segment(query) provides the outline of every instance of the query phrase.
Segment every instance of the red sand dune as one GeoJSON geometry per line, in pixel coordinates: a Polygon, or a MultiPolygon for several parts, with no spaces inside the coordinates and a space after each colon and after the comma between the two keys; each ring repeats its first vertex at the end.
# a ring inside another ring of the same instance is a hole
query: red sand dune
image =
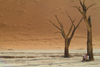
{"type": "MultiPolygon", "coordinates": [[[[49,24],[49,20],[50,20],[56,24],[58,25],[56,20],[54,16],[55,15],[57,15],[59,19],[63,24],[66,31],[67,34],[69,27],[70,29],[70,24],[71,24],[69,19],[65,11],[66,9],[71,16],[73,20],[74,19],[76,18],[76,22],[74,23],[78,24],[77,23],[81,18],[82,17],[80,13],[79,13],[77,9],[76,9],[71,6],[78,6],[79,4],[78,0],[0,0],[0,50],[15,49],[63,49],[64,47],[64,41],[62,37],[59,33],[57,34],[54,33],[58,31],[50,22],[49,24]]],[[[96,3],[96,5],[95,5],[89,9],[87,14],[90,15],[91,15],[92,19],[93,39],[94,48],[100,48],[100,41],[99,43],[100,37],[100,0],[89,0],[87,1],[86,2],[87,7],[88,6],[93,3],[96,3]]],[[[70,49],[86,49],[86,32],[87,32],[85,24],[83,20],[82,22],[80,25],[80,26],[75,33],[75,35],[71,43],[70,49]]]]}

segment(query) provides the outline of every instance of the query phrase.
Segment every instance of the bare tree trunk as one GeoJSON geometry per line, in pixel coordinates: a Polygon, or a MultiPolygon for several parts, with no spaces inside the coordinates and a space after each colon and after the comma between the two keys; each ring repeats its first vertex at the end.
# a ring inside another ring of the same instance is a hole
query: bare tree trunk
{"type": "Polygon", "coordinates": [[[91,30],[87,30],[87,54],[89,55],[89,59],[90,61],[94,60],[93,53],[93,52],[92,39],[92,29],[91,22],[91,18],[89,16],[88,21],[88,23],[90,28],[89,29],[91,30]]]}
{"type": "Polygon", "coordinates": [[[94,60],[93,54],[93,50],[92,41],[92,30],[91,30],[87,32],[87,54],[89,55],[89,59],[90,61],[94,60]]]}
{"type": "Polygon", "coordinates": [[[89,15],[88,20],[85,14],[83,17],[84,17],[84,20],[87,26],[87,54],[89,55],[89,59],[90,61],[94,60],[93,53],[92,38],[92,28],[91,21],[91,17],[89,15]]]}
{"type": "Polygon", "coordinates": [[[88,9],[94,5],[96,4],[92,4],[87,7],[85,4],[85,0],[83,0],[83,2],[80,0],[79,1],[82,8],[82,11],[80,7],[74,6],[74,7],[78,9],[78,10],[82,15],[86,24],[87,28],[87,54],[89,55],[89,59],[90,61],[94,60],[93,53],[92,39],[92,30],[91,21],[91,17],[89,15],[88,19],[86,15],[88,9]]]}
{"type": "Polygon", "coordinates": [[[53,24],[56,28],[60,30],[59,33],[61,33],[63,37],[65,40],[65,46],[64,53],[64,57],[70,57],[69,52],[69,47],[71,40],[73,37],[76,30],[80,24],[83,18],[79,21],[79,22],[75,27],[74,21],[76,20],[72,20],[67,11],[66,12],[67,14],[70,19],[72,24],[67,35],[66,35],[64,30],[63,25],[59,20],[57,17],[57,15],[55,15],[56,18],[60,26],[61,27],[59,27],[51,21],[49,19],[49,22],[53,24]]]}
{"type": "Polygon", "coordinates": [[[65,48],[64,53],[64,57],[68,57],[69,58],[70,57],[69,52],[69,48],[70,42],[68,38],[65,38],[65,48]]]}

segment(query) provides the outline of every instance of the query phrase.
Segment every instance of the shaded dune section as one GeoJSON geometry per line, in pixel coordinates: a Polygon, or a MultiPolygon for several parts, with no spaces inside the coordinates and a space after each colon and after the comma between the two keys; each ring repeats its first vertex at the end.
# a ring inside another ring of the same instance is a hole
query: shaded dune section
{"type": "MultiPolygon", "coordinates": [[[[53,21],[54,23],[58,25],[56,20],[54,16],[55,15],[57,15],[59,19],[63,24],[65,29],[66,29],[66,33],[67,33],[69,29],[71,24],[69,19],[65,11],[66,9],[71,16],[73,20],[74,19],[76,18],[76,23],[75,21],[76,25],[78,21],[82,18],[81,14],[76,9],[71,6],[78,6],[79,4],[78,0],[0,0],[0,50],[5,50],[22,49],[58,49],[63,49],[64,47],[64,41],[60,33],[54,34],[58,31],[50,22],[49,24],[49,20],[53,21]]],[[[85,2],[87,6],[93,3],[96,3],[96,5],[90,8],[90,9],[88,12],[89,16],[90,14],[92,18],[93,36],[93,44],[95,45],[94,48],[100,48],[100,41],[99,43],[100,37],[100,4],[100,0],[89,0],[85,2]]],[[[75,35],[71,43],[70,49],[86,49],[86,26],[83,20],[79,27],[75,33],[75,35]]]]}

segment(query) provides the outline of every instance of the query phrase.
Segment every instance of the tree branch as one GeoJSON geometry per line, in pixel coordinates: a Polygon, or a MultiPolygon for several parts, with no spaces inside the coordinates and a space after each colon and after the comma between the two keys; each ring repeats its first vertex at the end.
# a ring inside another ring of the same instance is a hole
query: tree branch
{"type": "Polygon", "coordinates": [[[57,17],[57,15],[53,15],[57,18],[56,19],[58,22],[60,26],[60,28],[54,24],[54,23],[49,20],[53,25],[61,31],[63,37],[65,38],[66,36],[65,31],[64,31],[62,23],[61,23],[57,17]]]}
{"type": "Polygon", "coordinates": [[[72,20],[70,16],[66,10],[65,10],[67,14],[70,19],[71,22],[74,27],[75,27],[74,23],[76,19],[72,20]]]}
{"type": "Polygon", "coordinates": [[[65,10],[71,22],[72,23],[67,35],[67,37],[68,37],[72,30],[73,25],[75,29],[75,27],[74,23],[76,19],[72,20],[72,19],[66,10],[65,10]]]}
{"type": "Polygon", "coordinates": [[[64,34],[62,32],[58,31],[55,33],[61,33],[63,37],[64,38],[65,38],[64,34]]]}
{"type": "Polygon", "coordinates": [[[74,35],[76,29],[75,28],[72,32],[72,33],[69,39],[71,40],[74,35]]]}
{"type": "Polygon", "coordinates": [[[92,4],[88,7],[87,7],[86,11],[87,10],[94,5],[95,5],[97,4],[92,4]]]}
{"type": "Polygon", "coordinates": [[[61,29],[57,26],[51,21],[49,19],[49,22],[53,24],[55,27],[61,31],[63,30],[61,29]]]}
{"type": "Polygon", "coordinates": [[[83,6],[82,3],[82,2],[83,1],[79,0],[81,6],[83,6]]]}
{"type": "Polygon", "coordinates": [[[57,17],[57,15],[54,15],[56,18],[61,28],[63,28],[63,25],[62,24],[57,17]]]}
{"type": "Polygon", "coordinates": [[[74,23],[76,19],[75,20],[74,18],[73,23],[74,28],[75,28],[75,24],[74,23]]]}
{"type": "Polygon", "coordinates": [[[80,24],[83,18],[82,18],[77,25],[73,30],[71,36],[70,37],[70,41],[74,35],[74,34],[76,30],[80,24]]]}
{"type": "Polygon", "coordinates": [[[84,4],[85,0],[83,2],[83,4],[81,0],[79,0],[80,2],[80,4],[83,10],[84,13],[85,11],[85,15],[87,10],[86,9],[85,2],[84,4]]]}
{"type": "Polygon", "coordinates": [[[57,15],[54,15],[56,18],[61,28],[63,35],[66,36],[64,29],[62,24],[57,17],[57,15]]]}
{"type": "Polygon", "coordinates": [[[67,11],[65,10],[67,14],[71,21],[72,22],[73,22],[67,11]]]}
{"type": "Polygon", "coordinates": [[[71,32],[73,26],[72,24],[67,35],[67,38],[71,32]]]}
{"type": "Polygon", "coordinates": [[[75,28],[79,28],[78,27],[83,19],[83,17],[79,22],[75,28]]]}
{"type": "Polygon", "coordinates": [[[80,8],[81,7],[74,6],[73,7],[77,8],[80,13],[83,14],[83,13],[80,8]]]}
{"type": "Polygon", "coordinates": [[[72,19],[66,10],[65,10],[71,22],[72,23],[68,33],[67,36],[68,37],[72,30],[72,27],[75,25],[73,24],[75,20],[72,20],[72,19]]]}

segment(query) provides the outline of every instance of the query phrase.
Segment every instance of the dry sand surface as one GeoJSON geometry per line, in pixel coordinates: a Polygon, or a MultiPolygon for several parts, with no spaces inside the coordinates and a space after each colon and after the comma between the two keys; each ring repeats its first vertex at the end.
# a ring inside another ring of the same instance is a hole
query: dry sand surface
{"type": "MultiPolygon", "coordinates": [[[[74,23],[78,24],[77,23],[81,18],[82,17],[80,13],[74,8],[71,6],[78,6],[79,4],[78,0],[0,0],[0,50],[12,50],[23,49],[21,50],[28,49],[47,49],[45,50],[52,49],[63,49],[64,47],[64,41],[62,37],[59,33],[55,34],[55,32],[59,31],[50,23],[49,24],[49,20],[53,21],[54,23],[58,25],[56,20],[54,16],[52,16],[57,14],[59,19],[63,24],[65,29],[66,29],[66,33],[67,33],[71,23],[65,11],[66,9],[71,16],[73,20],[74,19],[76,18],[76,22],[74,23]]],[[[95,49],[100,48],[100,12],[100,0],[86,0],[86,4],[87,6],[93,3],[95,3],[97,4],[92,7],[91,7],[87,14],[90,15],[91,15],[92,19],[93,39],[93,45],[95,49]]],[[[86,26],[84,22],[82,21],[81,25],[75,33],[74,37],[71,43],[70,49],[86,49],[86,26]]]]}

